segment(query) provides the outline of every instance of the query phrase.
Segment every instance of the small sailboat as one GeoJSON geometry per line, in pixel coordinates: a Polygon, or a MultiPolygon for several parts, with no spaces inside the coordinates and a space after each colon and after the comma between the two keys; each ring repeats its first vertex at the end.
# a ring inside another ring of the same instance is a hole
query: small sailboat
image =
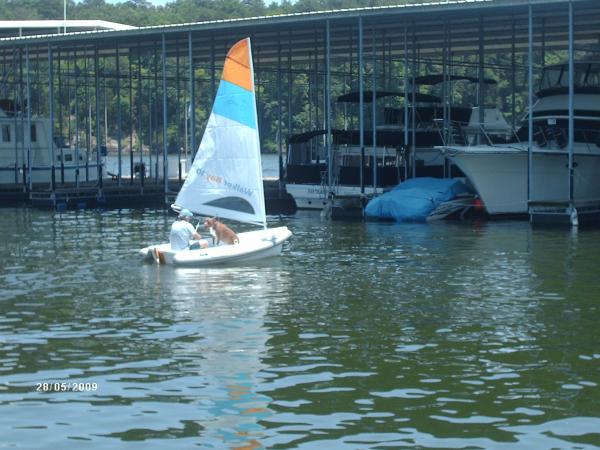
{"type": "Polygon", "coordinates": [[[144,259],[155,260],[159,263],[186,266],[208,266],[220,264],[238,264],[278,255],[281,251],[283,244],[293,235],[287,227],[267,228],[261,162],[250,39],[246,38],[236,43],[227,54],[220,83],[213,106],[200,146],[185,182],[177,196],[173,210],[187,209],[198,215],[213,216],[263,226],[260,230],[237,233],[239,242],[232,245],[217,245],[202,249],[188,249],[173,252],[169,243],[154,245],[140,249],[139,254],[144,259]]]}

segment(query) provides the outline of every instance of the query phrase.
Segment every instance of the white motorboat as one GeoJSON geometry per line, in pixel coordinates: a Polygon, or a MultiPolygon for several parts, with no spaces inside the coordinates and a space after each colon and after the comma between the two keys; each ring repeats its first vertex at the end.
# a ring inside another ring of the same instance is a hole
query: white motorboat
{"type": "MultiPolygon", "coordinates": [[[[331,130],[332,173],[329,181],[327,150],[323,138],[327,130],[316,130],[291,136],[288,141],[288,156],[286,166],[286,189],[294,198],[299,209],[321,209],[330,207],[333,199],[341,198],[363,200],[377,196],[391,189],[400,183],[404,177],[408,155],[405,146],[405,128],[409,127],[408,138],[410,147],[415,142],[414,164],[416,177],[445,177],[458,174],[455,167],[448,167],[439,147],[443,145],[443,131],[440,126],[444,121],[444,110],[441,97],[433,95],[416,92],[408,96],[415,104],[409,106],[407,118],[405,108],[391,107],[382,107],[383,119],[380,125],[376,125],[375,136],[372,130],[364,130],[363,135],[364,148],[361,159],[360,130],[331,130]],[[410,123],[414,115],[414,128],[410,123]],[[373,136],[377,145],[373,148],[373,136]]],[[[480,108],[453,104],[447,110],[448,118],[466,130],[479,129],[480,108]]],[[[466,81],[479,84],[479,78],[453,75],[428,75],[415,78],[413,86],[435,86],[443,83],[466,81]]],[[[487,129],[510,132],[509,126],[497,108],[484,108],[482,116],[487,129]]],[[[363,102],[368,103],[378,99],[404,98],[405,93],[396,91],[375,91],[364,91],[363,102]]],[[[351,92],[337,97],[338,102],[359,104],[360,92],[351,92]]],[[[486,78],[480,82],[487,84],[497,84],[494,80],[486,78]]]]}
{"type": "Polygon", "coordinates": [[[310,139],[310,133],[306,134],[306,138],[302,135],[295,136],[296,140],[289,148],[286,170],[286,190],[293,197],[299,209],[322,209],[330,204],[332,198],[345,197],[357,198],[374,196],[398,184],[400,180],[400,167],[403,159],[395,147],[379,146],[375,148],[375,158],[377,162],[377,173],[373,172],[373,148],[366,148],[363,153],[362,186],[361,188],[361,146],[339,143],[338,139],[343,140],[349,137],[351,132],[336,130],[334,134],[335,145],[332,146],[332,156],[333,168],[331,185],[328,180],[327,161],[325,147],[316,147],[311,151],[311,145],[315,144],[314,139],[310,139]]]}
{"type": "Polygon", "coordinates": [[[147,261],[154,261],[160,264],[165,264],[179,266],[207,267],[224,264],[242,264],[256,261],[275,256],[281,253],[283,243],[290,238],[292,234],[286,226],[238,233],[239,243],[232,245],[219,245],[202,249],[189,249],[178,251],[172,251],[169,242],[140,249],[140,256],[147,261]]]}
{"type": "Polygon", "coordinates": [[[54,166],[54,177],[56,182],[69,182],[97,180],[98,176],[97,163],[89,159],[85,150],[68,147],[57,146],[55,142],[50,139],[50,119],[34,115],[29,121],[23,115],[21,111],[17,111],[13,102],[5,99],[0,101],[0,184],[39,183],[50,183],[52,179],[52,171],[54,166]],[[28,123],[30,127],[29,133],[25,133],[28,123]]]}
{"type": "Polygon", "coordinates": [[[223,244],[201,249],[186,249],[174,252],[169,243],[149,246],[138,251],[142,259],[178,266],[204,266],[247,263],[280,254],[283,244],[293,235],[287,227],[267,228],[255,97],[250,40],[246,38],[235,44],[227,55],[220,84],[200,146],[186,180],[179,193],[173,207],[177,210],[185,208],[199,215],[216,216],[250,224],[261,225],[264,229],[238,233],[238,243],[230,245],[223,244]]]}
{"type": "MultiPolygon", "coordinates": [[[[444,146],[443,152],[466,174],[490,215],[528,214],[528,202],[568,202],[570,197],[569,186],[568,149],[568,82],[569,74],[568,63],[546,67],[543,72],[537,102],[533,105],[532,116],[534,131],[534,140],[532,148],[531,193],[528,200],[528,116],[523,120],[522,126],[513,138],[508,140],[498,139],[484,127],[473,132],[460,132],[464,136],[460,145],[451,144],[444,146]]],[[[579,62],[574,64],[574,137],[573,154],[574,159],[573,198],[576,203],[584,204],[600,200],[600,183],[598,179],[600,168],[600,63],[590,62],[579,62]]]]}

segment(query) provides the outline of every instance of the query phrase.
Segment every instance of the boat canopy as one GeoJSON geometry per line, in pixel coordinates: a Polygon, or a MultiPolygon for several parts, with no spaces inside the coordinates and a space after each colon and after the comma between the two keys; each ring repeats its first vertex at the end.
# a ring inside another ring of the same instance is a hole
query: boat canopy
{"type": "MultiPolygon", "coordinates": [[[[416,102],[431,103],[441,103],[442,101],[440,97],[428,94],[418,93],[414,93],[415,99],[416,102]]],[[[360,92],[355,91],[339,96],[337,99],[338,102],[355,103],[360,103],[360,92]]],[[[396,91],[375,91],[375,98],[378,99],[388,97],[399,97],[403,98],[406,94],[404,92],[396,91]]],[[[363,93],[363,101],[366,103],[371,103],[373,98],[373,91],[364,90],[363,93]]],[[[409,99],[412,99],[412,93],[408,93],[409,99]]]]}
{"type": "MultiPolygon", "coordinates": [[[[539,88],[538,97],[560,94],[567,92],[569,84],[569,66],[566,62],[562,64],[548,66],[543,69],[539,88]]],[[[578,62],[574,64],[574,87],[577,93],[596,93],[600,92],[600,62],[578,62]]]]}
{"type": "MultiPolygon", "coordinates": [[[[431,85],[431,86],[439,84],[445,81],[467,81],[475,83],[479,83],[480,79],[477,77],[473,77],[457,75],[448,75],[444,76],[444,74],[433,74],[416,77],[414,79],[414,84],[417,85],[431,85]]],[[[496,80],[488,78],[483,78],[483,84],[493,85],[498,84],[496,80]]]]}

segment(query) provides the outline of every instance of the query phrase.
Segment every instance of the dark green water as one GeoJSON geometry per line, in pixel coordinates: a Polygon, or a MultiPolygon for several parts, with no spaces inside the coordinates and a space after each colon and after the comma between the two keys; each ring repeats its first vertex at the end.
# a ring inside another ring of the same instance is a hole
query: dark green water
{"type": "Polygon", "coordinates": [[[66,212],[62,214],[22,209],[1,209],[0,224],[0,448],[37,449],[189,449],[375,449],[408,448],[579,449],[600,448],[600,231],[531,230],[527,222],[413,224],[409,225],[321,221],[316,213],[303,213],[282,220],[296,233],[276,262],[258,267],[211,269],[176,269],[138,263],[136,249],[165,238],[173,216],[153,211],[66,212]],[[84,383],[79,391],[38,390],[39,383],[84,383]]]}

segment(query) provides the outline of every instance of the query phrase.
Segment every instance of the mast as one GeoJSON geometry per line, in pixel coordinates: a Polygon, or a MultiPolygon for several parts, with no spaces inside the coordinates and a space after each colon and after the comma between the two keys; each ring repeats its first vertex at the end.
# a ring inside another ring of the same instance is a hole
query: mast
{"type": "Polygon", "coordinates": [[[260,180],[259,185],[259,200],[262,205],[262,209],[265,213],[262,218],[263,224],[263,229],[267,228],[265,203],[264,196],[264,186],[262,172],[262,156],[260,142],[260,136],[258,122],[258,117],[256,103],[256,89],[254,77],[254,70],[252,54],[252,50],[250,38],[246,38],[248,46],[250,69],[252,80],[253,107],[256,126],[256,139],[258,151],[258,161],[257,166],[258,172],[256,175],[258,180],[260,180]]]}

